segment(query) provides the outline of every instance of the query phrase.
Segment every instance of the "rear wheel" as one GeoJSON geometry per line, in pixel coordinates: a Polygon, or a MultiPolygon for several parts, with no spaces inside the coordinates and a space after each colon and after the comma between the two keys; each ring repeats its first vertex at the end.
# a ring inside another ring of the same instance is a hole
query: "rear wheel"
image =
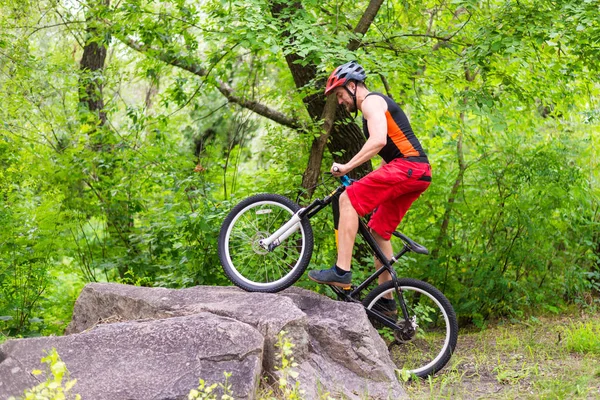
{"type": "Polygon", "coordinates": [[[294,232],[278,246],[271,249],[264,249],[259,242],[269,237],[288,221],[301,207],[286,197],[273,194],[260,194],[245,199],[235,206],[225,219],[221,228],[218,247],[220,260],[226,274],[235,285],[247,291],[270,292],[278,292],[290,286],[299,279],[309,264],[313,248],[313,233],[308,219],[303,219],[298,223],[294,232]]]}
{"type": "Polygon", "coordinates": [[[396,323],[396,328],[392,329],[382,324],[378,317],[370,317],[372,323],[378,330],[388,345],[391,357],[400,370],[419,377],[424,377],[434,374],[446,365],[455,349],[458,335],[458,326],[455,313],[450,303],[442,293],[430,284],[414,279],[403,278],[398,280],[398,285],[400,289],[409,314],[409,321],[404,320],[393,281],[386,282],[370,292],[363,302],[365,308],[376,311],[396,323]],[[380,300],[388,295],[392,295],[396,302],[395,313],[393,308],[385,308],[380,300]]]}

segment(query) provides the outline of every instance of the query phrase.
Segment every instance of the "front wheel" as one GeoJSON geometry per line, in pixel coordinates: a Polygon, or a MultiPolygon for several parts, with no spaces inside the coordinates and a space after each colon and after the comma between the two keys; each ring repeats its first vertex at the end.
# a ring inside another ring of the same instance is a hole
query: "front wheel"
{"type": "Polygon", "coordinates": [[[392,329],[382,324],[379,317],[370,316],[371,321],[388,345],[391,358],[400,370],[409,374],[424,377],[434,374],[446,365],[454,351],[457,342],[458,332],[458,326],[455,313],[449,301],[439,290],[427,283],[414,279],[403,278],[397,280],[409,315],[408,322],[404,319],[393,281],[385,282],[370,292],[363,302],[364,307],[376,312],[391,321],[395,322],[396,328],[392,329]],[[383,298],[392,296],[395,300],[396,307],[385,307],[383,298]]]}
{"type": "Polygon", "coordinates": [[[293,232],[276,247],[267,249],[261,245],[261,241],[272,235],[287,222],[301,207],[286,197],[274,194],[259,194],[245,199],[235,206],[225,219],[221,228],[218,245],[219,258],[226,274],[235,285],[247,291],[266,292],[278,292],[290,286],[299,279],[309,264],[313,249],[313,233],[308,219],[304,218],[294,227],[293,232]]]}

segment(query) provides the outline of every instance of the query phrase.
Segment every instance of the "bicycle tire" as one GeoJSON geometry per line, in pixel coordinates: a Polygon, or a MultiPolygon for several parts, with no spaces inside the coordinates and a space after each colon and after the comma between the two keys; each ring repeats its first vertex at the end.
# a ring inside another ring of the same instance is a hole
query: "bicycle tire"
{"type": "Polygon", "coordinates": [[[236,205],[226,217],[221,227],[218,244],[218,254],[225,273],[235,285],[247,291],[272,293],[281,291],[295,283],[305,271],[311,259],[314,243],[312,228],[307,218],[303,218],[299,223],[299,229],[281,245],[270,251],[259,246],[258,241],[267,237],[279,229],[301,207],[282,195],[262,193],[246,198],[236,205]]]}
{"type": "MultiPolygon", "coordinates": [[[[393,331],[394,339],[389,347],[391,357],[401,371],[406,371],[411,376],[415,375],[422,378],[435,374],[447,364],[455,350],[458,336],[458,325],[456,315],[450,302],[440,291],[430,284],[419,280],[408,278],[400,278],[397,285],[401,288],[410,317],[415,316],[418,327],[411,340],[404,338],[406,342],[402,343],[398,342],[399,329],[393,331]],[[439,323],[439,319],[433,320],[434,312],[439,312],[444,321],[444,327],[441,329],[435,326],[439,323]],[[422,358],[418,358],[420,353],[423,353],[422,358]],[[443,334],[443,342],[439,336],[443,334]],[[393,347],[394,343],[398,348],[393,347]]],[[[396,298],[395,286],[392,280],[378,286],[365,297],[362,304],[368,309],[381,311],[381,309],[377,301],[386,294],[391,293],[396,298]]],[[[382,336],[389,339],[390,333],[389,327],[379,329],[382,336]]],[[[402,312],[396,300],[397,314],[399,318],[398,324],[403,324],[402,312]]],[[[381,325],[377,317],[370,317],[374,326],[381,325]]]]}

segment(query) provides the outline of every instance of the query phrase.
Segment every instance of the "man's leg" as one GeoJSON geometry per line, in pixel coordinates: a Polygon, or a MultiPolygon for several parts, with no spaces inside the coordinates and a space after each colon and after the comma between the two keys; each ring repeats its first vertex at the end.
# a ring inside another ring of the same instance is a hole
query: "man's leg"
{"type": "MultiPolygon", "coordinates": [[[[371,233],[378,245],[381,249],[384,255],[389,259],[393,256],[393,249],[390,240],[387,240],[381,237],[378,233],[371,229],[371,233]]],[[[387,281],[391,280],[391,276],[388,271],[384,271],[378,278],[378,283],[381,284],[385,283],[387,281]]],[[[382,265],[381,261],[376,257],[374,257],[374,262],[375,270],[378,270],[382,265]]],[[[384,296],[390,299],[394,298],[392,293],[389,293],[384,296]]]]}
{"type": "Polygon", "coordinates": [[[351,203],[346,191],[339,197],[339,210],[340,216],[338,230],[338,259],[336,265],[329,269],[323,270],[313,270],[309,272],[308,277],[312,280],[321,283],[333,285],[347,289],[351,288],[351,283],[352,275],[350,271],[354,242],[356,234],[358,230],[358,215],[351,203]]]}
{"type": "Polygon", "coordinates": [[[356,235],[358,230],[358,214],[352,205],[348,196],[347,192],[343,192],[339,199],[339,210],[340,214],[338,230],[338,256],[336,265],[341,269],[350,272],[354,244],[356,235]]]}
{"type": "MultiPolygon", "coordinates": [[[[412,204],[428,186],[427,182],[423,188],[413,192],[403,194],[389,201],[382,203],[371,218],[369,225],[372,235],[385,256],[389,259],[393,256],[393,249],[390,240],[383,237],[377,233],[376,229],[382,232],[392,232],[397,227],[412,204]]],[[[378,283],[381,284],[391,280],[391,275],[387,271],[378,276],[378,283]]],[[[376,270],[382,267],[382,263],[375,257],[374,265],[376,270]]],[[[392,299],[393,295],[389,292],[384,298],[392,299]]]]}
{"type": "Polygon", "coordinates": [[[326,270],[315,270],[309,271],[308,278],[319,283],[331,284],[345,288],[350,288],[352,275],[350,271],[351,267],[353,249],[359,224],[357,215],[364,215],[376,208],[384,198],[394,198],[394,185],[386,180],[386,166],[370,173],[349,187],[339,198],[338,251],[337,263],[331,268],[326,270]]]}

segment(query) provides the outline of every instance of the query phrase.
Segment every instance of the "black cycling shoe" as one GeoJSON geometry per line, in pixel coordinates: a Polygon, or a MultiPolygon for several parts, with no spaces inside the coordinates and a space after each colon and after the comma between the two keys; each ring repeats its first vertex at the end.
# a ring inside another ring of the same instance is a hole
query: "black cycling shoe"
{"type": "Polygon", "coordinates": [[[393,299],[387,299],[383,297],[378,300],[373,307],[373,311],[374,310],[393,320],[396,320],[398,314],[396,301],[393,299]]]}
{"type": "Polygon", "coordinates": [[[308,277],[312,280],[318,283],[331,285],[343,288],[344,289],[349,289],[351,286],[352,273],[348,272],[341,276],[335,271],[335,266],[331,268],[324,270],[313,270],[309,272],[308,277]]]}

